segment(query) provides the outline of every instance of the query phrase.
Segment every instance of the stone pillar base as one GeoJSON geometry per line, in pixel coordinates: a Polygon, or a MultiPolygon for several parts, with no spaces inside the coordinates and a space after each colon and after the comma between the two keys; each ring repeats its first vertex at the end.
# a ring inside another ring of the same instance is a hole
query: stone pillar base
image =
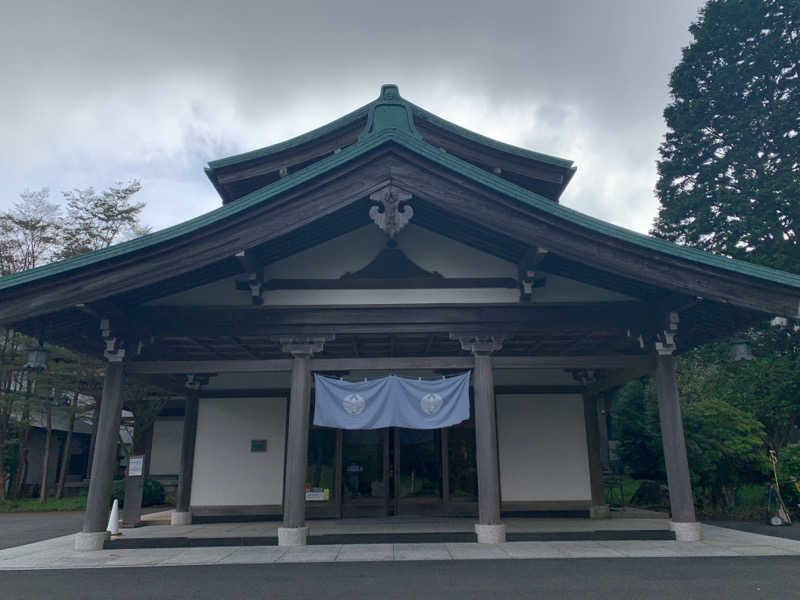
{"type": "Polygon", "coordinates": [[[608,505],[596,505],[590,507],[589,511],[591,519],[606,519],[610,518],[610,509],[608,505]]]}
{"type": "Polygon", "coordinates": [[[678,522],[670,521],[670,528],[675,533],[676,541],[683,542],[691,542],[700,541],[702,538],[702,533],[701,524],[698,522],[678,522]]]}
{"type": "Polygon", "coordinates": [[[475,531],[477,535],[477,539],[478,543],[493,544],[506,543],[506,532],[504,524],[494,524],[490,525],[477,523],[479,524],[475,524],[475,531]]]}
{"type": "Polygon", "coordinates": [[[299,546],[306,545],[309,528],[307,526],[303,527],[295,528],[278,527],[278,546],[299,546]]]}
{"type": "Polygon", "coordinates": [[[170,526],[179,526],[190,525],[192,522],[192,513],[189,511],[176,511],[172,510],[170,517],[170,526]]]}
{"type": "Polygon", "coordinates": [[[109,535],[107,531],[101,532],[80,532],[75,535],[74,545],[75,551],[95,551],[102,550],[104,542],[109,539],[109,535]]]}

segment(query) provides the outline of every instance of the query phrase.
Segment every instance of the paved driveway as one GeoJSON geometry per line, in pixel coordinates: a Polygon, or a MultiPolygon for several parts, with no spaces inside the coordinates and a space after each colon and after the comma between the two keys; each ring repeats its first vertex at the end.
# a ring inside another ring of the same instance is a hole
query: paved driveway
{"type": "Polygon", "coordinates": [[[59,512],[5,513],[0,514],[0,549],[12,547],[73,533],[81,529],[84,511],[61,511],[59,512]]]}
{"type": "Polygon", "coordinates": [[[746,532],[795,540],[800,540],[800,523],[796,523],[790,526],[773,526],[761,521],[707,521],[709,525],[728,528],[746,532]]]}
{"type": "MultiPolygon", "coordinates": [[[[23,513],[0,513],[0,549],[12,547],[62,536],[79,531],[82,527],[84,511],[35,512],[23,513]]],[[[158,511],[163,511],[165,507],[142,508],[142,515],[158,511]]]]}

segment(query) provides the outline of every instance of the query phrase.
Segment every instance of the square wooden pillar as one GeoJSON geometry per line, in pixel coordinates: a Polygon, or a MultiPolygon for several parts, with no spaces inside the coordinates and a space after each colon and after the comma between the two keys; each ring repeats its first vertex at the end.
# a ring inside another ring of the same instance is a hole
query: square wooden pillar
{"type": "Polygon", "coordinates": [[[192,518],[191,509],[191,495],[193,476],[193,465],[196,441],[200,391],[203,386],[209,383],[209,375],[187,375],[186,387],[188,391],[185,399],[184,420],[182,435],[178,485],[176,495],[176,508],[171,514],[170,524],[174,526],[191,524],[192,518]]]}
{"type": "Polygon", "coordinates": [[[479,521],[475,526],[478,543],[503,543],[506,539],[505,527],[500,518],[500,486],[493,370],[491,354],[502,347],[502,338],[472,336],[459,336],[462,348],[473,353],[475,362],[473,377],[475,416],[476,451],[478,487],[479,521]]]}
{"type": "Polygon", "coordinates": [[[598,415],[598,396],[584,395],[584,415],[591,496],[590,518],[608,518],[610,514],[609,507],[605,500],[603,481],[603,471],[602,448],[598,415]]]}
{"type": "Polygon", "coordinates": [[[283,516],[283,527],[278,528],[278,543],[285,546],[306,545],[308,529],[305,523],[305,488],[307,477],[307,459],[309,428],[311,381],[310,360],[312,355],[322,351],[326,338],[285,338],[280,340],[283,345],[283,350],[293,356],[286,449],[286,465],[283,516]]]}
{"type": "Polygon", "coordinates": [[[80,551],[101,550],[107,535],[107,528],[109,513],[109,501],[112,489],[113,473],[117,455],[120,421],[123,401],[122,388],[124,377],[124,350],[106,351],[107,362],[101,404],[98,417],[98,424],[83,526],[82,531],[77,534],[75,540],[75,549],[80,551]]]}
{"type": "Polygon", "coordinates": [[[673,354],[676,348],[674,338],[676,334],[678,319],[678,315],[673,312],[670,316],[670,329],[663,332],[662,340],[655,344],[657,354],[655,379],[656,383],[661,431],[671,510],[671,526],[679,541],[699,541],[702,536],[700,524],[696,520],[689,468],[675,372],[675,361],[673,354]]]}

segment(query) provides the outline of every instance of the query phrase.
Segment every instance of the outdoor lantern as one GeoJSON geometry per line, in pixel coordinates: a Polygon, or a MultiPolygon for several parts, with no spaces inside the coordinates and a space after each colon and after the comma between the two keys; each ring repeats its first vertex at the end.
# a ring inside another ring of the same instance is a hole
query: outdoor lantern
{"type": "Polygon", "coordinates": [[[34,370],[45,370],[47,367],[48,357],[49,351],[44,348],[44,344],[41,340],[37,346],[30,346],[28,349],[28,359],[24,366],[25,369],[34,370]]]}
{"type": "Polygon", "coordinates": [[[738,338],[733,340],[730,352],[730,357],[732,361],[752,360],[753,356],[749,342],[746,339],[738,338]]]}

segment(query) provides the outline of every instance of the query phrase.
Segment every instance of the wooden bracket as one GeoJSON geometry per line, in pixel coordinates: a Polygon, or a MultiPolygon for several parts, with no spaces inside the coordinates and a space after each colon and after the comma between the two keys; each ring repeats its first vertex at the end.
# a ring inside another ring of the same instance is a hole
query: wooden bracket
{"type": "Polygon", "coordinates": [[[240,263],[242,269],[247,275],[247,281],[237,281],[236,286],[237,290],[249,290],[251,295],[251,303],[254,305],[263,305],[263,300],[264,284],[263,265],[254,252],[243,250],[236,254],[236,257],[240,263]]]}
{"type": "Polygon", "coordinates": [[[213,374],[203,373],[204,374],[197,373],[185,374],[185,388],[195,391],[199,391],[203,387],[208,385],[213,374]]]}
{"type": "Polygon", "coordinates": [[[124,340],[113,335],[111,325],[110,319],[106,318],[101,318],[100,323],[100,328],[103,339],[106,346],[104,350],[104,356],[108,362],[120,362],[124,360],[126,351],[124,347],[124,340]]]}
{"type": "Polygon", "coordinates": [[[538,247],[531,247],[525,254],[520,261],[518,266],[519,270],[520,302],[531,302],[534,288],[542,288],[546,286],[546,277],[536,275],[540,264],[548,254],[548,250],[538,247]]]}
{"type": "Polygon", "coordinates": [[[501,349],[505,340],[504,336],[468,335],[454,333],[450,333],[450,339],[459,341],[462,349],[475,355],[486,355],[491,354],[501,349]]]}
{"type": "Polygon", "coordinates": [[[567,369],[567,370],[577,382],[584,386],[589,386],[598,384],[606,378],[608,374],[604,371],[600,371],[591,369],[567,369]]]}
{"type": "Polygon", "coordinates": [[[658,334],[654,345],[656,352],[660,355],[672,355],[677,348],[675,340],[677,333],[679,321],[679,317],[678,313],[673,311],[669,313],[667,327],[658,334]]]}
{"type": "Polygon", "coordinates": [[[325,342],[334,340],[336,335],[332,335],[309,336],[287,337],[278,337],[274,339],[280,343],[283,352],[290,354],[296,358],[308,358],[323,351],[325,342]]]}

